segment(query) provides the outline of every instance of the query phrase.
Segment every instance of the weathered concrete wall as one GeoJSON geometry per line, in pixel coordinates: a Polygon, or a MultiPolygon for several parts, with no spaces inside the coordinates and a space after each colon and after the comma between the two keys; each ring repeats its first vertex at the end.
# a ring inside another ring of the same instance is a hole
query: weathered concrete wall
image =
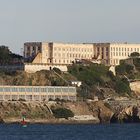
{"type": "Polygon", "coordinates": [[[67,72],[67,70],[68,70],[66,65],[55,65],[41,64],[28,64],[30,63],[24,65],[24,70],[29,73],[34,73],[41,70],[50,70],[54,68],[54,67],[58,68],[62,71],[67,72]]]}

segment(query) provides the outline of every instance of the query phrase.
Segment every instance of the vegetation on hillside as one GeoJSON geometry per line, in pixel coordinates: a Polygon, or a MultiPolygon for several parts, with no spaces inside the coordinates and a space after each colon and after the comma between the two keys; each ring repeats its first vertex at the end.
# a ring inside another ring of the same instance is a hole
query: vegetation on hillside
{"type": "MultiPolygon", "coordinates": [[[[130,59],[133,59],[133,64],[127,63],[124,60],[118,67],[117,65],[116,70],[117,76],[114,76],[112,72],[110,71],[108,66],[106,66],[99,64],[95,64],[88,62],[83,63],[85,64],[72,64],[74,65],[68,67],[68,73],[65,73],[61,71],[57,68],[53,68],[53,70],[49,71],[45,70],[39,71],[35,73],[31,74],[24,72],[19,71],[13,72],[8,72],[0,71],[0,82],[4,85],[25,85],[36,86],[40,85],[45,86],[49,85],[54,86],[67,86],[71,84],[71,81],[75,80],[82,81],[82,86],[78,88],[77,87],[78,96],[82,97],[86,99],[89,98],[93,99],[95,95],[96,96],[100,97],[98,98],[104,99],[104,95],[107,94],[103,89],[109,89],[118,94],[118,96],[130,95],[131,93],[128,80],[126,77],[130,79],[140,78],[140,61],[139,54],[135,52],[130,55],[130,59]]],[[[19,58],[20,60],[20,56],[14,54],[9,51],[8,47],[2,46],[0,48],[0,60],[1,64],[9,64],[15,58],[19,58]]]]}
{"type": "MultiPolygon", "coordinates": [[[[103,88],[109,88],[113,89],[120,95],[130,95],[131,92],[130,89],[128,82],[122,78],[121,78],[118,76],[114,76],[112,72],[110,70],[109,72],[109,67],[103,65],[93,64],[92,63],[86,66],[80,65],[75,64],[69,67],[69,73],[73,75],[79,80],[83,83],[80,89],[79,88],[79,92],[82,97],[89,98],[93,98],[93,94],[94,96],[96,91],[97,95],[101,91],[98,89],[103,88]]],[[[100,93],[99,95],[101,95],[100,93]]]]}
{"type": "Polygon", "coordinates": [[[68,119],[70,117],[74,117],[74,113],[69,109],[65,108],[59,108],[55,109],[52,109],[53,115],[54,113],[55,118],[63,118],[68,119]]]}
{"type": "Polygon", "coordinates": [[[12,53],[7,46],[2,45],[1,47],[0,45],[0,65],[4,65],[9,64],[19,63],[20,62],[21,63],[23,58],[22,57],[22,56],[12,53]]]}
{"type": "Polygon", "coordinates": [[[132,80],[133,79],[140,79],[140,57],[139,59],[140,54],[136,52],[133,53],[129,56],[131,57],[126,60],[122,60],[120,65],[117,66],[116,69],[117,76],[121,77],[125,77],[123,76],[127,77],[127,78],[132,80]]]}

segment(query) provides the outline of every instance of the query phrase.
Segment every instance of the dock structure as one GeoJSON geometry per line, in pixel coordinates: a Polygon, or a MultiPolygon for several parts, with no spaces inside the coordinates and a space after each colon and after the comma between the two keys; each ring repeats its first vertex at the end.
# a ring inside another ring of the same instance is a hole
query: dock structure
{"type": "Polygon", "coordinates": [[[59,99],[68,100],[72,101],[76,101],[76,94],[77,96],[76,88],[71,86],[8,86],[2,85],[4,86],[0,86],[0,101],[16,101],[20,100],[31,101],[49,101],[51,98],[52,100],[59,99]]]}

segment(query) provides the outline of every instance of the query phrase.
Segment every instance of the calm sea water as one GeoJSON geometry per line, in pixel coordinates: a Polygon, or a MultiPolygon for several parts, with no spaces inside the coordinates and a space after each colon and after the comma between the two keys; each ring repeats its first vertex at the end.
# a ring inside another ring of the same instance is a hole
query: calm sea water
{"type": "Polygon", "coordinates": [[[1,124],[0,127],[0,140],[132,140],[132,139],[136,140],[140,140],[140,124],[119,124],[95,125],[52,125],[48,124],[48,125],[35,124],[31,124],[24,128],[21,125],[17,124],[1,124]]]}

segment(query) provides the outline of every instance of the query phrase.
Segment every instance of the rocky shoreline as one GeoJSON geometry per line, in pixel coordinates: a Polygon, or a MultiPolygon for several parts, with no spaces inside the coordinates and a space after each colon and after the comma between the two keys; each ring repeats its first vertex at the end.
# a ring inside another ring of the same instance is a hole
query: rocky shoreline
{"type": "MultiPolygon", "coordinates": [[[[57,120],[59,119],[50,120],[36,119],[28,119],[26,120],[27,124],[97,124],[100,122],[92,121],[79,121],[65,120],[57,120]]],[[[9,124],[21,124],[21,119],[4,119],[2,122],[2,123],[9,124]]]]}
{"type": "Polygon", "coordinates": [[[68,102],[62,103],[50,102],[52,103],[44,102],[27,102],[15,101],[9,102],[11,101],[7,102],[0,102],[0,122],[3,123],[9,124],[10,123],[20,123],[22,119],[22,115],[21,115],[23,111],[26,112],[26,119],[27,123],[32,124],[39,124],[37,123],[46,124],[87,124],[108,123],[140,123],[140,119],[139,115],[140,113],[139,109],[139,105],[135,106],[131,105],[126,106],[116,105],[114,107],[102,101],[93,102],[89,103],[85,102],[68,102]],[[52,106],[54,108],[60,108],[60,107],[69,109],[73,112],[75,117],[66,119],[64,118],[55,118],[54,115],[51,110],[52,106]]]}

